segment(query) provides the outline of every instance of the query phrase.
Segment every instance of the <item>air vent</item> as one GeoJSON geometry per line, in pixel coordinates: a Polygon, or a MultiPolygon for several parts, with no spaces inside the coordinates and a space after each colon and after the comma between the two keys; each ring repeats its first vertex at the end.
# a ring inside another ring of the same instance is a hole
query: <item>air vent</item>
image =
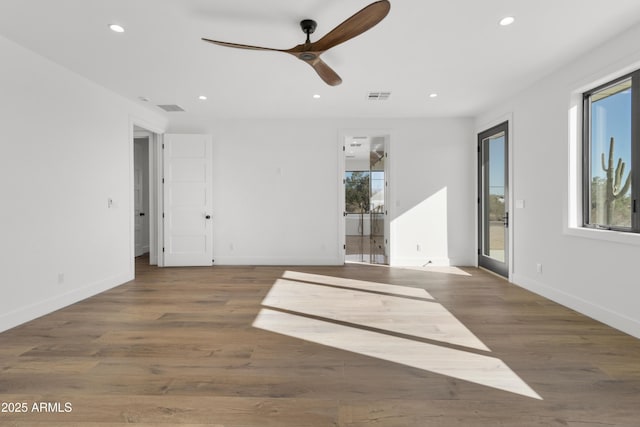
{"type": "Polygon", "coordinates": [[[166,111],[167,112],[184,112],[185,110],[181,107],[178,105],[172,104],[168,104],[170,105],[158,105],[158,107],[166,111]]]}
{"type": "Polygon", "coordinates": [[[368,97],[369,101],[384,101],[388,100],[391,94],[391,92],[369,92],[368,97]]]}

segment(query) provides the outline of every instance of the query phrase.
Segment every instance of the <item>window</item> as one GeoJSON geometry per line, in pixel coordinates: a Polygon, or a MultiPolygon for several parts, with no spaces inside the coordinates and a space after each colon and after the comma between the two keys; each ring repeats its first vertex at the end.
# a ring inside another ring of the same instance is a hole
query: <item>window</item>
{"type": "Polygon", "coordinates": [[[584,94],[584,121],[583,210],[584,226],[592,228],[623,231],[640,232],[640,224],[637,204],[640,195],[639,172],[635,174],[634,169],[640,168],[640,70],[594,89],[584,94]]]}
{"type": "Polygon", "coordinates": [[[369,213],[370,209],[370,203],[371,199],[370,194],[370,171],[347,171],[345,174],[345,188],[346,210],[347,213],[369,213]]]}
{"type": "Polygon", "coordinates": [[[345,174],[345,187],[346,213],[363,213],[367,214],[372,213],[384,213],[385,209],[384,202],[384,190],[385,186],[384,171],[370,170],[372,171],[347,171],[345,174]]]}
{"type": "Polygon", "coordinates": [[[384,171],[379,171],[371,170],[371,204],[370,208],[371,212],[379,213],[383,213],[385,208],[384,201],[384,192],[385,184],[384,171]]]}

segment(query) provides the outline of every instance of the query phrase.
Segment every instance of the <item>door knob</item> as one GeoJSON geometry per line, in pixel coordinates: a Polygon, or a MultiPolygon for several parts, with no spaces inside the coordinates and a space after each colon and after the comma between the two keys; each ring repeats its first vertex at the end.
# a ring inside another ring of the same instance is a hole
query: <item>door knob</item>
{"type": "Polygon", "coordinates": [[[145,213],[144,212],[140,212],[139,215],[139,216],[143,217],[141,216],[145,216],[145,213]]]}
{"type": "Polygon", "coordinates": [[[205,219],[208,219],[206,220],[211,219],[211,216],[207,214],[206,216],[205,214],[205,219]]]}

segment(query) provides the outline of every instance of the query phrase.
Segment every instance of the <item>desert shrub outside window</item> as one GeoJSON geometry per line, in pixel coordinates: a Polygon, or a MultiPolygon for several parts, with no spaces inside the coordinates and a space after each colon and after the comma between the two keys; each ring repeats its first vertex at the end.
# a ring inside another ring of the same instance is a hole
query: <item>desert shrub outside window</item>
{"type": "Polygon", "coordinates": [[[583,166],[583,215],[585,227],[610,230],[640,232],[640,224],[638,212],[640,161],[639,123],[640,119],[640,70],[584,93],[583,166]]]}

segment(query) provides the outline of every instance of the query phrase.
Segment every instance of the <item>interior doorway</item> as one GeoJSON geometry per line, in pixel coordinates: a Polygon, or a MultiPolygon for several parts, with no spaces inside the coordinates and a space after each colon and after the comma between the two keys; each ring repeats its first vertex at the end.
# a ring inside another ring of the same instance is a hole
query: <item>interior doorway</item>
{"type": "Polygon", "coordinates": [[[158,189],[162,188],[160,182],[162,174],[162,163],[158,160],[161,153],[161,134],[133,124],[131,144],[132,160],[131,164],[132,182],[131,196],[132,208],[132,223],[133,235],[132,250],[133,258],[144,256],[146,262],[152,265],[162,265],[161,250],[158,243],[162,238],[162,231],[161,222],[158,217],[162,211],[161,200],[158,195],[158,189]]]}
{"type": "Polygon", "coordinates": [[[139,136],[134,138],[134,238],[135,258],[149,253],[150,249],[150,241],[149,212],[150,201],[149,186],[149,136],[139,136]]]}
{"type": "Polygon", "coordinates": [[[362,134],[345,136],[343,142],[344,164],[344,175],[343,179],[344,191],[344,237],[345,261],[375,264],[389,264],[389,235],[388,204],[389,194],[388,153],[389,135],[369,134],[362,134]]]}

